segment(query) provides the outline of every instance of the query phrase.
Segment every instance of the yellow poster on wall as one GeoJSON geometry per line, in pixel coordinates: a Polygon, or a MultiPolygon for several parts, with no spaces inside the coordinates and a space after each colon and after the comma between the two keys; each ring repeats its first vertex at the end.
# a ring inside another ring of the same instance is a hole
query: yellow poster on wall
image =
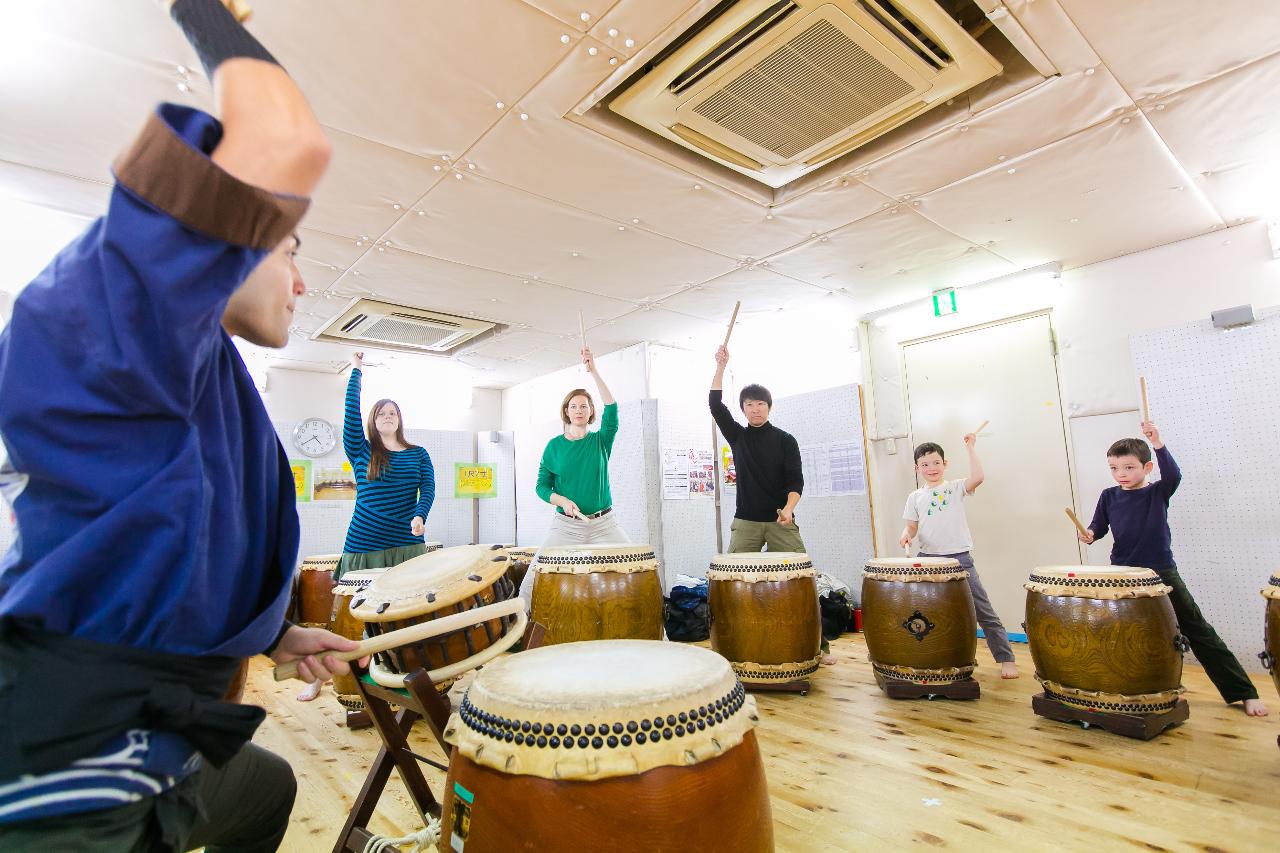
{"type": "Polygon", "coordinates": [[[455,498],[491,498],[496,497],[495,473],[494,466],[485,464],[455,463],[455,498]]]}
{"type": "Polygon", "coordinates": [[[295,497],[298,502],[310,502],[312,498],[312,460],[306,460],[290,459],[289,463],[293,477],[295,490],[295,497]]]}
{"type": "Polygon", "coordinates": [[[732,450],[728,445],[722,444],[720,449],[722,458],[722,474],[724,481],[725,487],[736,487],[736,469],[734,465],[732,450]]]}

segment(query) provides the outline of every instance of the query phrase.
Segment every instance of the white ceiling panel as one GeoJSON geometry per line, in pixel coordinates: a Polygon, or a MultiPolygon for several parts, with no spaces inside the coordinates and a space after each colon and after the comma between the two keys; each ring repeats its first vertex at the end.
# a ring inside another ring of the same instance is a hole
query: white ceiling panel
{"type": "Polygon", "coordinates": [[[559,41],[565,26],[519,0],[469,0],[465,3],[410,3],[366,4],[304,0],[279,0],[255,5],[254,29],[286,69],[299,81],[324,124],[418,155],[462,154],[504,112],[495,105],[501,101],[506,109],[526,93],[570,48],[559,41]]]}
{"type": "Polygon", "coordinates": [[[779,230],[779,240],[784,237],[792,238],[785,246],[768,243],[760,246],[752,256],[762,257],[810,238],[834,230],[893,205],[892,200],[882,193],[862,183],[857,177],[843,176],[827,182],[808,192],[778,204],[769,212],[774,217],[762,226],[757,222],[754,232],[770,234],[779,230]]]}
{"type": "MultiPolygon", "coordinates": [[[[658,308],[638,309],[623,317],[605,324],[598,331],[624,345],[645,341],[673,346],[684,347],[715,340],[718,334],[722,340],[727,323],[715,322],[658,308]]],[[[590,344],[591,338],[590,331],[587,339],[590,344]]]]}
{"type": "Polygon", "coordinates": [[[1280,124],[1277,120],[1277,108],[1270,94],[1280,90],[1280,53],[1144,106],[1147,118],[1226,220],[1256,217],[1272,218],[1280,214],[1280,124]]]}
{"type": "Polygon", "coordinates": [[[657,299],[734,268],[731,259],[604,219],[568,206],[468,174],[463,180],[446,180],[426,198],[426,217],[410,216],[398,223],[387,235],[399,246],[433,256],[528,277],[536,274],[547,281],[611,297],[637,301],[657,299]]]}
{"type": "Polygon", "coordinates": [[[524,2],[571,28],[570,33],[586,31],[597,24],[616,0],[524,0],[524,2]]]}
{"type": "Polygon", "coordinates": [[[785,309],[797,309],[813,305],[831,292],[761,268],[749,269],[744,268],[704,284],[696,285],[662,301],[661,307],[715,322],[727,323],[735,302],[742,301],[742,311],[749,313],[785,309]]]}
{"type": "MultiPolygon", "coordinates": [[[[1280,50],[1280,4],[1272,0],[1123,0],[1056,0],[1135,100],[1162,95],[1187,87],[1280,50]]],[[[1030,17],[1048,12],[1048,0],[1028,4],[1024,13],[1030,17]]]]}
{"type": "Polygon", "coordinates": [[[1047,80],[1035,88],[997,106],[974,115],[905,150],[870,165],[856,176],[869,186],[899,200],[908,200],[989,168],[999,163],[1051,143],[1133,107],[1122,88],[1104,68],[1093,73],[1081,72],[1047,80]]]}
{"type": "Polygon", "coordinates": [[[104,213],[108,205],[112,187],[105,181],[96,181],[69,176],[0,160],[0,198],[7,198],[80,217],[95,218],[104,213]]]}
{"type": "Polygon", "coordinates": [[[578,311],[583,313],[588,323],[614,319],[635,307],[631,303],[447,261],[393,248],[370,253],[354,266],[360,276],[347,276],[335,288],[345,295],[370,292],[417,307],[479,317],[513,325],[524,323],[534,328],[557,334],[578,334],[578,311]]]}
{"type": "MultiPolygon", "coordinates": [[[[309,290],[324,291],[331,287],[357,259],[363,255],[365,249],[357,246],[350,238],[329,234],[307,227],[299,229],[301,244],[297,265],[309,290]]],[[[310,215],[304,222],[310,225],[310,215]]]]}
{"type": "Polygon", "coordinates": [[[1133,243],[1157,245],[1207,231],[1222,222],[1207,202],[1188,184],[1185,174],[1142,116],[1120,118],[922,198],[921,214],[976,243],[993,243],[994,251],[1024,268],[1055,260],[1072,267],[1124,254],[1133,243]]]}

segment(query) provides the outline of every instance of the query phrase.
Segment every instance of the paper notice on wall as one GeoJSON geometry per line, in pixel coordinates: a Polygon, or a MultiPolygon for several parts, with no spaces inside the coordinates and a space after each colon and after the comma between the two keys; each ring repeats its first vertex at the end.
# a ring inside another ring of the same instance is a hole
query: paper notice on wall
{"type": "Polygon", "coordinates": [[[865,463],[859,442],[839,442],[829,444],[801,446],[800,452],[805,483],[804,492],[805,497],[822,497],[840,495],[866,495],[865,463]]]}
{"type": "Polygon", "coordinates": [[[711,450],[700,449],[690,451],[689,494],[691,498],[713,498],[715,491],[715,478],[714,455],[711,450]]]}
{"type": "Polygon", "coordinates": [[[690,496],[690,461],[688,448],[664,447],[662,451],[662,495],[664,500],[688,500],[690,496]]]}
{"type": "Polygon", "coordinates": [[[867,491],[865,465],[862,445],[858,442],[836,442],[829,446],[828,460],[831,494],[865,495],[867,491]]]}

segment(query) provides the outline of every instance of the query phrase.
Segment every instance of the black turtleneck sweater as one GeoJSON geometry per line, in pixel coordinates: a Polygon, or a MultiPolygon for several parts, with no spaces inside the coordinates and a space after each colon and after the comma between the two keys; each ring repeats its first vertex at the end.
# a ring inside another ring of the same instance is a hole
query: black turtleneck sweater
{"type": "Polygon", "coordinates": [[[793,436],[767,422],[759,427],[738,424],[722,401],[722,390],[710,390],[709,405],[713,418],[732,450],[737,477],[737,497],[736,518],[760,522],[777,522],[777,511],[785,506],[790,492],[803,493],[803,479],[801,459],[797,442],[793,436]]]}

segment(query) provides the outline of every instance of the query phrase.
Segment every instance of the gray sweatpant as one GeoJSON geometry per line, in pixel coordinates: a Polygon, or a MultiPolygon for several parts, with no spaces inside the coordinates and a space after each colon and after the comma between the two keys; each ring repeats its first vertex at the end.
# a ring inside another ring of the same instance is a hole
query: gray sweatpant
{"type": "Polygon", "coordinates": [[[950,554],[934,554],[921,552],[918,556],[931,557],[942,557],[956,559],[964,570],[968,570],[968,580],[975,608],[976,620],[983,630],[986,642],[997,663],[1011,662],[1015,660],[1006,630],[995,612],[976,570],[970,552],[965,552],[950,554]]]}
{"type": "MultiPolygon", "coordinates": [[[[544,541],[534,556],[534,564],[543,548],[555,546],[598,545],[630,545],[630,540],[617,522],[617,512],[612,512],[595,519],[572,518],[557,511],[544,541]]],[[[525,603],[526,609],[531,609],[532,592],[537,570],[531,565],[524,578],[518,593],[525,603]]]]}

